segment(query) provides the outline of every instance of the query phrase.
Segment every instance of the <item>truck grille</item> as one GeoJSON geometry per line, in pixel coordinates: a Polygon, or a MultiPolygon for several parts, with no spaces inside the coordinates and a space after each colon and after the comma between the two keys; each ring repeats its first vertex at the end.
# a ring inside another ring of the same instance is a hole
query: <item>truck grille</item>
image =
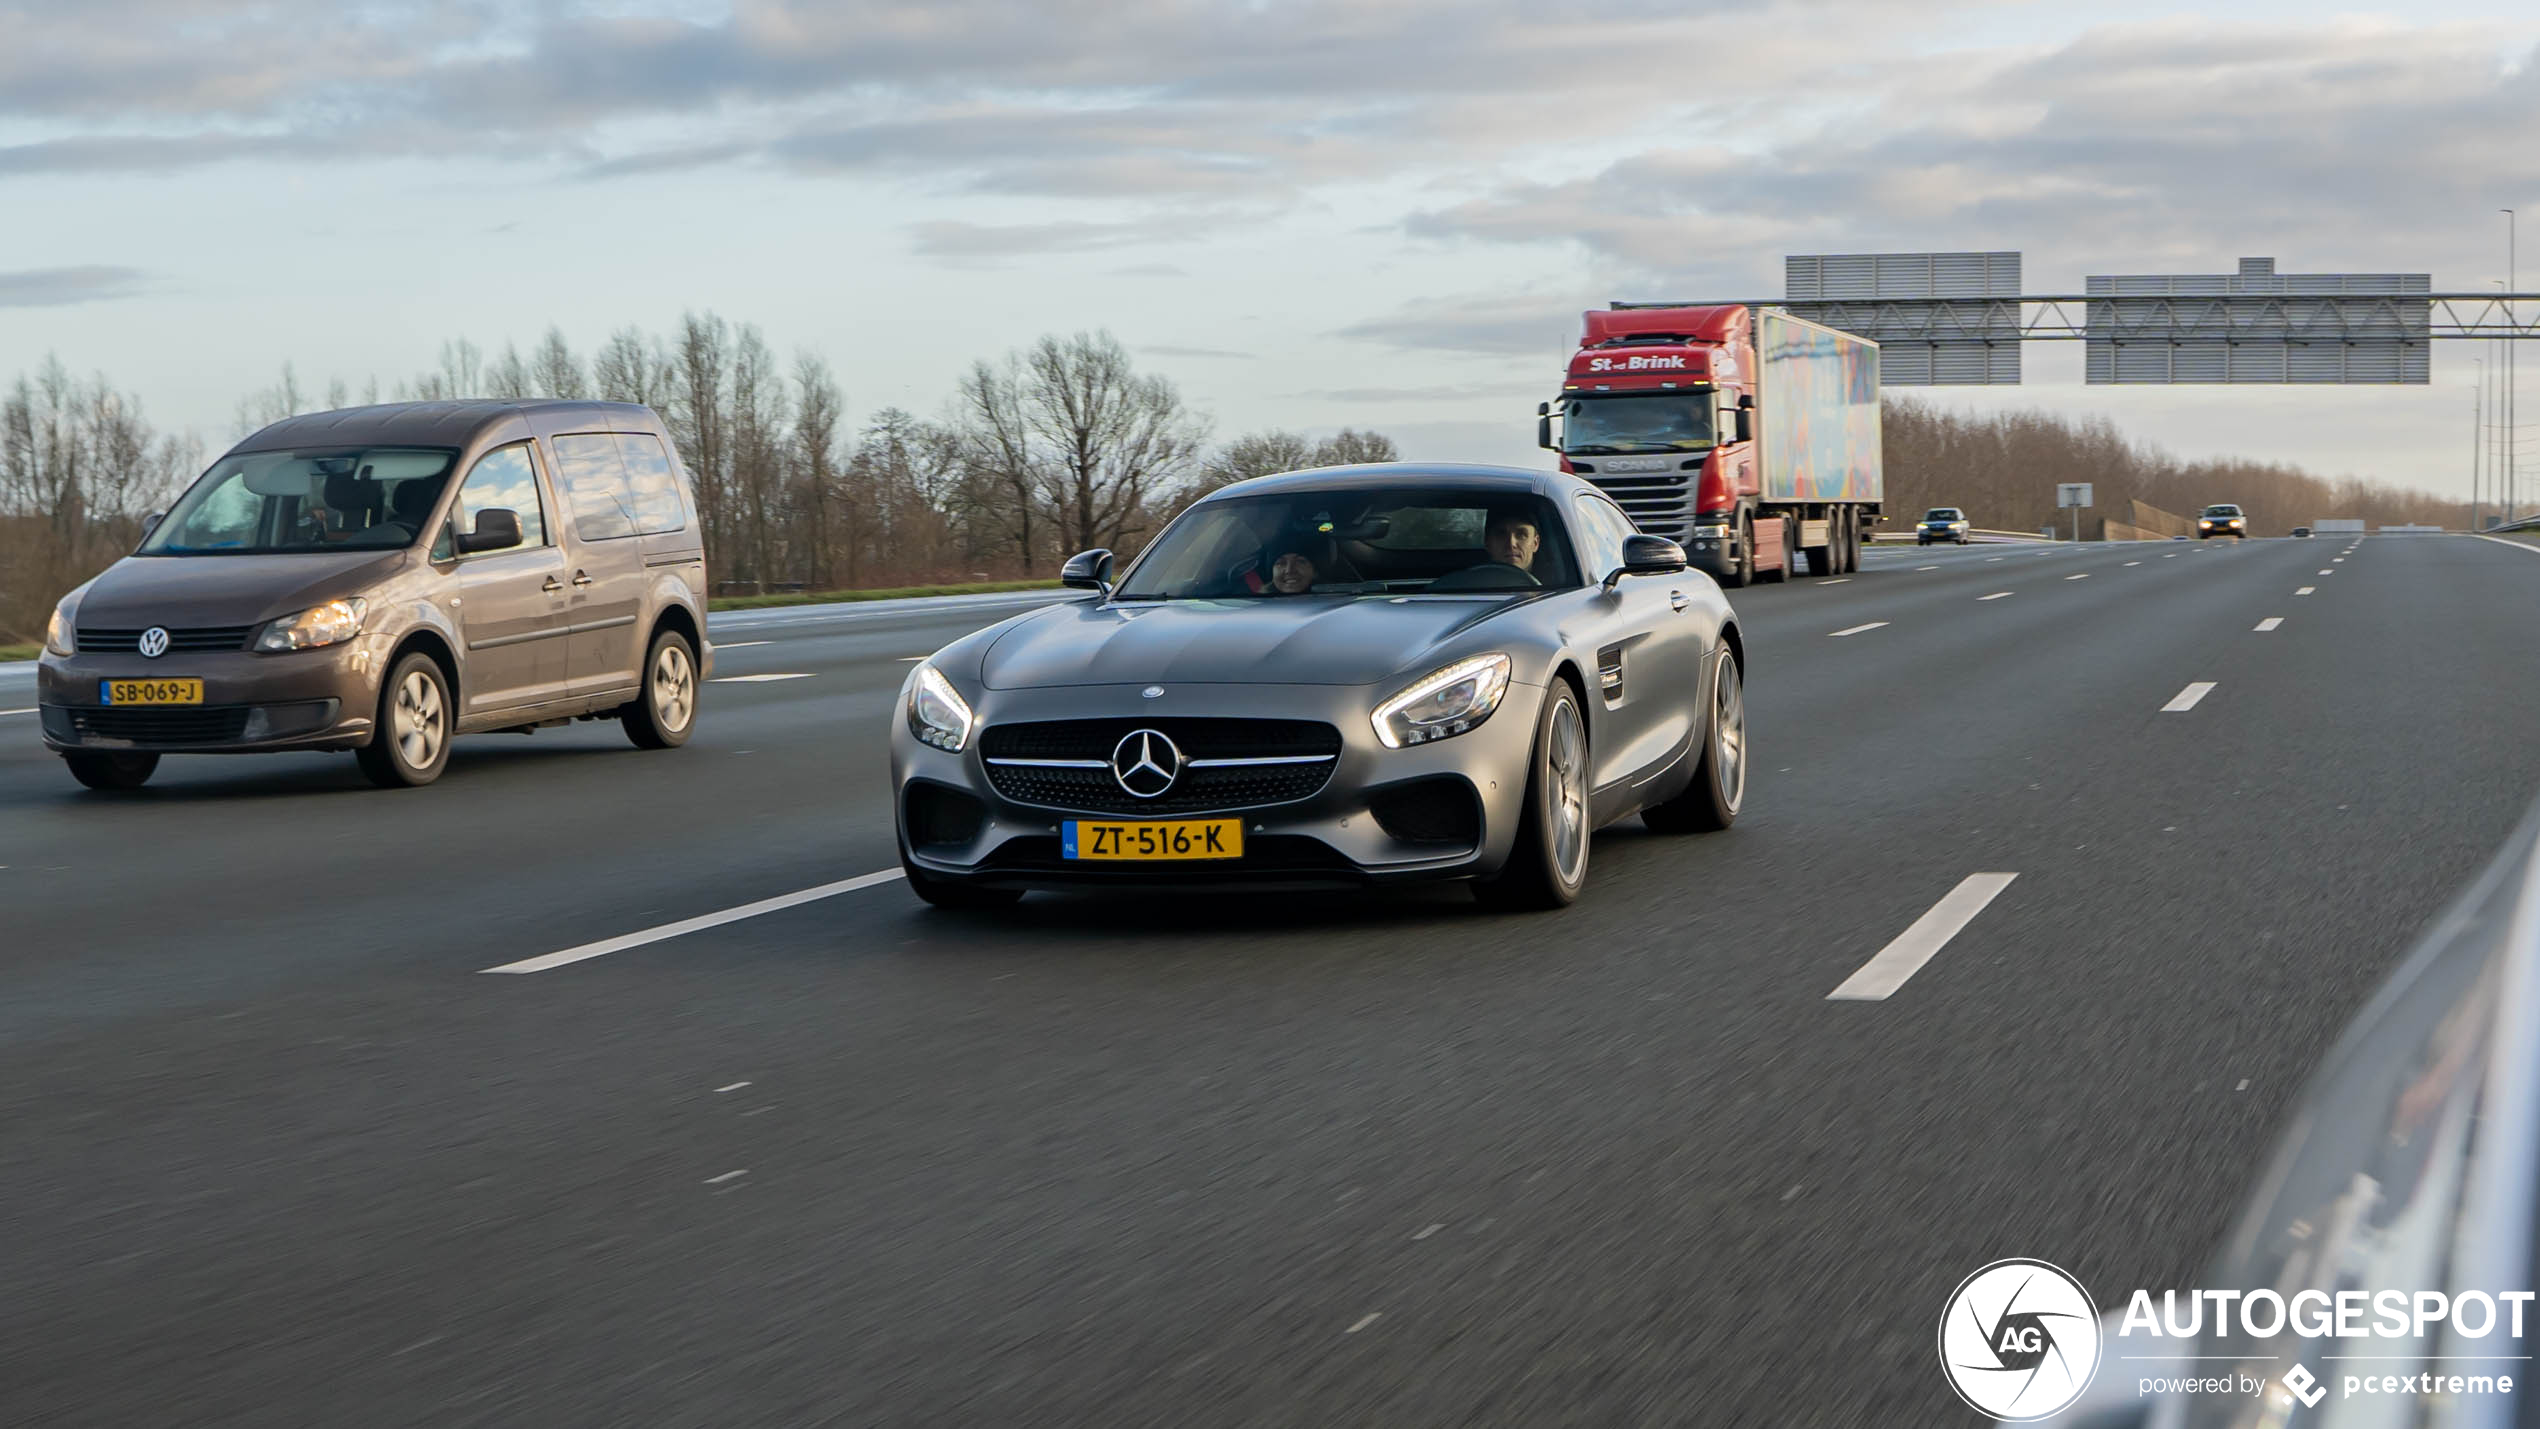
{"type": "Polygon", "coordinates": [[[1594,475],[1589,478],[1597,488],[1612,497],[1643,533],[1679,540],[1690,530],[1698,471],[1678,471],[1669,473],[1594,475]]]}
{"type": "MultiPolygon", "coordinates": [[[[231,651],[243,649],[256,626],[239,626],[186,628],[168,627],[168,653],[218,651],[231,651]]],[[[106,629],[81,626],[77,629],[76,646],[79,653],[136,653],[141,636],[148,627],[106,629]]]]}
{"type": "Polygon", "coordinates": [[[1343,743],[1337,730],[1325,722],[1226,718],[1161,718],[1048,721],[992,726],[981,734],[981,752],[992,788],[1014,802],[1058,809],[1117,814],[1158,814],[1251,808],[1297,801],[1317,793],[1329,782],[1343,743]],[[1185,762],[1170,788],[1157,797],[1141,798],[1120,786],[1109,761],[1121,739],[1142,728],[1162,734],[1179,749],[1185,762]],[[1283,763],[1210,765],[1209,760],[1288,759],[1283,763]],[[1080,766],[1013,761],[1085,761],[1080,766]]]}
{"type": "Polygon", "coordinates": [[[73,707],[68,710],[73,728],[80,736],[126,740],[143,745],[189,745],[234,742],[242,736],[250,711],[250,706],[141,707],[73,707]]]}

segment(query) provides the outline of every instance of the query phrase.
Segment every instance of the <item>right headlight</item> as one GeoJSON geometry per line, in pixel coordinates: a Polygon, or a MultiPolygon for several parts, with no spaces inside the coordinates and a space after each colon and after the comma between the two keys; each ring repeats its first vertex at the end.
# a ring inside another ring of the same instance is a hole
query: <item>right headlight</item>
{"type": "Polygon", "coordinates": [[[75,606],[78,595],[75,591],[58,602],[49,619],[43,646],[48,653],[58,656],[68,656],[75,653],[75,606]]]}
{"type": "Polygon", "coordinates": [[[1506,654],[1491,653],[1462,660],[1429,674],[1376,707],[1371,718],[1380,741],[1388,748],[1399,748],[1438,740],[1469,731],[1488,718],[1504,697],[1510,680],[1511,662],[1506,654]]]}
{"type": "Polygon", "coordinates": [[[905,713],[911,732],[924,743],[949,752],[961,752],[976,724],[975,714],[944,675],[930,664],[920,666],[910,684],[905,713]]]}

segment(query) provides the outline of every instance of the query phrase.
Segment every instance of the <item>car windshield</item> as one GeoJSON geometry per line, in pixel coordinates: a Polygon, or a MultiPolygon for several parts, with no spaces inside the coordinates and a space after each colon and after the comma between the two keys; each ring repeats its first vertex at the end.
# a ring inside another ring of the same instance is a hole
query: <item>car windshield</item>
{"type": "Polygon", "coordinates": [[[1175,520],[1127,571],[1113,598],[1123,600],[1275,599],[1290,596],[1362,596],[1433,592],[1524,592],[1582,585],[1568,539],[1549,501],[1529,493],[1489,492],[1440,486],[1411,489],[1312,489],[1204,500],[1175,520]]]}
{"type": "Polygon", "coordinates": [[[456,454],[444,448],[341,448],[243,453],[225,457],[192,485],[139,548],[141,554],[167,556],[262,554],[404,548],[418,539],[446,483],[456,454]]]}
{"type": "Polygon", "coordinates": [[[1956,509],[1946,508],[1938,508],[1928,511],[1925,519],[1929,521],[1954,521],[1960,518],[1960,514],[1956,509]]]}
{"type": "Polygon", "coordinates": [[[2242,514],[2239,508],[2233,505],[2215,505],[2207,507],[2203,513],[2204,517],[2234,517],[2242,514]]]}
{"type": "Polygon", "coordinates": [[[1636,453],[1706,448],[1714,444],[1711,396],[1710,392],[1665,391],[1590,398],[1571,397],[1562,403],[1564,453],[1585,455],[1636,453]]]}

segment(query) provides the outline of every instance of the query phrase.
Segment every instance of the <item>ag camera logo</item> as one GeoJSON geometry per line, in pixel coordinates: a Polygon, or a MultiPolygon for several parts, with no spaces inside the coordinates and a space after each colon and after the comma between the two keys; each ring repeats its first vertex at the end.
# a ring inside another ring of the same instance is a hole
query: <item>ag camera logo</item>
{"type": "Polygon", "coordinates": [[[2094,1304],[2077,1279],[2050,1263],[2029,1259],[2007,1259],[1984,1266],[1962,1282],[1948,1302],[1939,1329],[1939,1356],[1950,1385],[1971,1408],[2000,1421],[2023,1422],[2046,1418],[2073,1404],[2088,1387],[2102,1358],[2101,1330],[2094,1304]]]}

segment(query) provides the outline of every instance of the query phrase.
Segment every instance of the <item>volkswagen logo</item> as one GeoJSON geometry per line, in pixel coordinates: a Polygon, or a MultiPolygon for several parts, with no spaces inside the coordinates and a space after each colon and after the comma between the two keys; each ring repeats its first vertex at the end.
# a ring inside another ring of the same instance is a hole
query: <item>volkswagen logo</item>
{"type": "Polygon", "coordinates": [[[137,651],[142,657],[155,659],[166,653],[170,643],[169,633],[164,627],[152,626],[141,633],[137,643],[137,651]]]}
{"type": "Polygon", "coordinates": [[[1150,729],[1137,729],[1124,736],[1115,747],[1110,762],[1116,781],[1128,794],[1141,799],[1156,798],[1169,791],[1178,777],[1182,764],[1182,753],[1163,733],[1150,729]]]}

